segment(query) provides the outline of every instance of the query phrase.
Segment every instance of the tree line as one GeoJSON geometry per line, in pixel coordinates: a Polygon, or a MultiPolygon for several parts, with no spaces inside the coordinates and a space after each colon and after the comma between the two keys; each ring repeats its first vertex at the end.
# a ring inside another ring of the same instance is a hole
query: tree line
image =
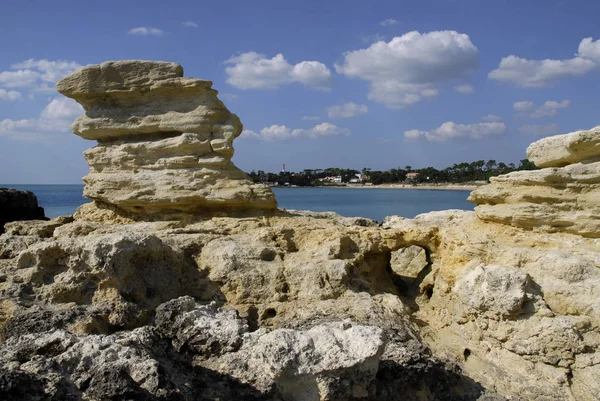
{"type": "Polygon", "coordinates": [[[521,170],[534,170],[538,168],[527,159],[522,159],[517,166],[513,163],[507,164],[493,160],[480,160],[469,163],[464,162],[439,170],[433,167],[427,167],[419,169],[414,169],[410,166],[382,171],[365,168],[361,170],[337,168],[315,169],[306,169],[299,172],[292,172],[268,173],[260,170],[247,173],[255,183],[260,183],[296,186],[320,186],[330,184],[327,178],[336,177],[341,177],[341,183],[353,182],[378,184],[408,183],[464,183],[478,181],[488,181],[490,177],[521,170]]]}

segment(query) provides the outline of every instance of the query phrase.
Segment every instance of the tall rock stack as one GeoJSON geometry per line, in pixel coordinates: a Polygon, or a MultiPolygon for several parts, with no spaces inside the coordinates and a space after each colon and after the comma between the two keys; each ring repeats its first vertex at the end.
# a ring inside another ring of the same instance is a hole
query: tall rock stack
{"type": "Polygon", "coordinates": [[[144,215],[176,213],[194,214],[222,210],[233,211],[253,209],[268,210],[277,206],[273,193],[268,187],[255,184],[232,163],[233,141],[242,132],[242,125],[236,115],[232,114],[218,98],[211,81],[183,77],[183,68],[176,63],[143,61],[134,60],[111,62],[87,66],[62,79],[56,86],[59,92],[83,105],[86,112],[71,125],[72,132],[83,138],[98,141],[98,145],[84,153],[90,167],[90,174],[84,178],[84,195],[95,202],[127,213],[144,215]]]}
{"type": "Polygon", "coordinates": [[[588,237],[600,237],[600,126],[587,131],[581,131],[545,138],[530,145],[527,150],[528,159],[543,169],[530,171],[518,171],[490,179],[491,184],[473,191],[468,200],[478,205],[475,209],[477,216],[483,220],[501,223],[523,228],[552,232],[563,232],[577,234],[588,237]]]}

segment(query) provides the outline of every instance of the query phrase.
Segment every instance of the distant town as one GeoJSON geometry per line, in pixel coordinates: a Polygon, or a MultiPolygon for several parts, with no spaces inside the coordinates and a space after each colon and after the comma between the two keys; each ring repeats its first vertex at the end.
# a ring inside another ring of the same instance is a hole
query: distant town
{"type": "Polygon", "coordinates": [[[440,170],[430,167],[414,169],[410,166],[384,171],[375,171],[365,167],[361,170],[337,168],[315,169],[306,169],[299,172],[286,171],[284,164],[279,173],[270,173],[260,170],[247,173],[255,183],[262,183],[272,186],[294,186],[298,187],[313,186],[369,185],[394,184],[465,184],[479,182],[487,182],[490,177],[521,170],[534,170],[538,168],[527,159],[522,159],[517,166],[513,163],[507,164],[493,160],[480,160],[469,163],[463,162],[440,170]]]}

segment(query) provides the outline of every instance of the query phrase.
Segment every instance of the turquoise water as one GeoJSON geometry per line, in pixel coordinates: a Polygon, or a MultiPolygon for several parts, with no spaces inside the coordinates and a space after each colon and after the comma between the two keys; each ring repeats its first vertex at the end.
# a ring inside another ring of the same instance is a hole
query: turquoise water
{"type": "MultiPolygon", "coordinates": [[[[367,189],[353,188],[273,188],[280,208],[319,211],[333,211],[345,216],[361,216],[381,221],[385,216],[398,215],[411,218],[419,214],[436,210],[455,209],[473,210],[473,205],[466,201],[469,191],[441,190],[383,189],[371,188],[367,189]]],[[[0,184],[0,186],[32,191],[37,195],[39,204],[45,209],[46,216],[53,218],[58,216],[72,214],[78,206],[89,201],[82,196],[83,185],[6,185],[0,184]]]]}

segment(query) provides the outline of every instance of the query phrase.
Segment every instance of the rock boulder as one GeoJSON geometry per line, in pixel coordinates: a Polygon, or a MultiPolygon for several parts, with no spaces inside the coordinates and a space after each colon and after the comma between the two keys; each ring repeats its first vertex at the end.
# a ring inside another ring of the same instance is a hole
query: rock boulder
{"type": "Polygon", "coordinates": [[[22,191],[6,188],[0,188],[0,234],[4,233],[5,230],[4,226],[7,222],[26,220],[46,220],[44,209],[38,205],[37,197],[31,191],[22,191]]]}
{"type": "Polygon", "coordinates": [[[176,63],[141,61],[110,62],[87,66],[62,79],[57,85],[58,91],[83,105],[85,113],[70,126],[74,133],[86,139],[99,141],[97,146],[84,152],[90,167],[90,174],[84,178],[85,185],[84,196],[95,201],[97,206],[106,206],[129,215],[162,216],[179,213],[194,214],[210,212],[215,210],[234,211],[253,209],[268,210],[276,208],[274,196],[268,187],[255,184],[230,161],[233,155],[233,140],[242,132],[242,126],[237,116],[231,113],[217,97],[217,91],[212,88],[212,82],[193,78],[183,78],[183,68],[176,63]]]}

